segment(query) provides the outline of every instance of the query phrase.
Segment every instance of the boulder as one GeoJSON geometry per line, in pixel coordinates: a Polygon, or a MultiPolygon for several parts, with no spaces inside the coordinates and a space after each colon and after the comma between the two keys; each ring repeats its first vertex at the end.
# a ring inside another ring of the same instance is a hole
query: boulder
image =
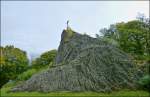
{"type": "Polygon", "coordinates": [[[125,88],[129,88],[132,89],[136,88],[137,81],[140,77],[141,73],[135,67],[130,58],[126,53],[119,49],[111,45],[104,41],[85,35],[80,34],[70,29],[68,30],[63,30],[61,37],[61,41],[59,46],[58,51],[55,62],[52,67],[48,70],[38,74],[33,75],[30,79],[25,82],[14,87],[11,91],[38,91],[42,92],[61,91],[85,91],[106,92],[110,92],[113,90],[117,90],[125,88]]]}

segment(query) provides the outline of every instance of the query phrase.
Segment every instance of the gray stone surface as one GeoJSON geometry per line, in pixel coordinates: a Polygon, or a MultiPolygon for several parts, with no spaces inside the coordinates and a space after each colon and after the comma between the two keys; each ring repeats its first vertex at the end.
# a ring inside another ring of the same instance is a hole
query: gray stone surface
{"type": "Polygon", "coordinates": [[[16,86],[10,91],[39,91],[43,92],[60,91],[88,91],[105,92],[109,92],[113,90],[118,90],[124,88],[135,88],[136,86],[136,81],[139,79],[140,75],[139,77],[140,72],[137,73],[137,71],[135,67],[132,63],[130,59],[127,54],[120,50],[101,40],[96,39],[90,37],[86,35],[82,35],[73,31],[64,30],[61,37],[61,40],[54,66],[53,64],[53,67],[46,71],[39,74],[34,75],[28,80],[24,83],[16,86]]]}

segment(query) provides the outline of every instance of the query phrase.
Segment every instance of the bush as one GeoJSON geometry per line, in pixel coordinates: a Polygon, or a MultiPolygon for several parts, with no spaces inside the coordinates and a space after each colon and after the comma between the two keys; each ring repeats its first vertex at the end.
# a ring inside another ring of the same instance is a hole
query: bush
{"type": "Polygon", "coordinates": [[[0,46],[0,50],[1,54],[0,57],[0,82],[1,80],[0,84],[0,88],[5,84],[11,80],[13,80],[17,78],[18,74],[20,74],[25,71],[27,70],[28,66],[28,61],[30,60],[28,60],[26,52],[22,50],[11,45],[7,46],[4,47],[0,46]]]}
{"type": "Polygon", "coordinates": [[[21,74],[17,77],[17,81],[21,81],[28,80],[31,76],[37,72],[37,70],[35,69],[30,69],[26,71],[21,74]]]}
{"type": "Polygon", "coordinates": [[[139,82],[140,88],[144,89],[148,89],[146,90],[150,89],[150,75],[146,75],[140,79],[139,82]]]}

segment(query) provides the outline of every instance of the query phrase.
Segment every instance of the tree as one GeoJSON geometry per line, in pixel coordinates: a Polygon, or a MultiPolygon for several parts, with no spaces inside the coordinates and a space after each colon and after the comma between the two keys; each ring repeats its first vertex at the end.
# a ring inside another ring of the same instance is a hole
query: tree
{"type": "Polygon", "coordinates": [[[22,73],[23,72],[27,69],[28,65],[28,59],[25,51],[20,50],[19,48],[15,48],[14,46],[8,46],[4,47],[0,47],[1,54],[0,65],[0,82],[1,80],[0,87],[1,87],[10,80],[12,80],[16,78],[18,74],[22,73]]]}
{"type": "Polygon", "coordinates": [[[44,53],[38,58],[36,58],[36,59],[32,61],[32,68],[34,68],[39,69],[50,65],[50,62],[51,64],[54,60],[56,56],[57,51],[55,50],[50,50],[52,51],[48,51],[44,53]]]}
{"type": "MultiPolygon", "coordinates": [[[[133,20],[126,23],[123,22],[119,23],[117,23],[112,25],[111,24],[109,28],[104,28],[100,30],[101,34],[102,34],[101,38],[104,39],[108,38],[107,39],[107,41],[110,42],[110,39],[112,43],[112,40],[117,42],[118,43],[120,48],[125,51],[125,52],[130,53],[137,56],[149,56],[150,50],[150,46],[149,29],[149,19],[142,15],[140,15],[139,17],[138,15],[138,20],[133,20]]],[[[95,35],[99,38],[100,35],[95,35]]]]}

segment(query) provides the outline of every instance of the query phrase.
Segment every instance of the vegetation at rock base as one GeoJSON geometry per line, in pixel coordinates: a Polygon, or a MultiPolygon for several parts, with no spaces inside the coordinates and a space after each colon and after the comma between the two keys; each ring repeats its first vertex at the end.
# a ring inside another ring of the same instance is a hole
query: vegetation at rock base
{"type": "Polygon", "coordinates": [[[33,74],[37,73],[37,70],[35,69],[28,69],[28,70],[19,75],[18,76],[16,79],[18,81],[24,81],[30,78],[33,74]]]}
{"type": "Polygon", "coordinates": [[[5,84],[10,80],[14,80],[17,76],[26,70],[27,70],[28,64],[28,59],[25,51],[22,50],[18,48],[16,48],[13,46],[6,46],[4,47],[0,47],[1,54],[0,58],[1,56],[0,61],[0,82],[1,80],[0,84],[0,88],[1,87],[5,84]]]}
{"type": "Polygon", "coordinates": [[[66,97],[64,96],[69,97],[91,97],[95,96],[93,97],[119,97],[117,96],[122,97],[149,97],[149,92],[140,90],[133,90],[135,91],[128,90],[114,91],[111,93],[106,93],[90,92],[91,91],[85,92],[71,92],[67,91],[57,92],[44,93],[40,92],[19,92],[15,93],[9,92],[10,93],[6,92],[9,91],[11,87],[3,87],[5,88],[1,89],[1,96],[4,97],[2,96],[7,97],[5,96],[9,97],[7,96],[12,97],[10,96],[16,97],[21,96],[25,97],[34,96],[38,97],[45,96],[50,97],[48,96],[53,97],[63,97],[61,96],[66,97]]]}
{"type": "Polygon", "coordinates": [[[144,89],[149,91],[150,87],[150,75],[146,75],[142,77],[139,81],[140,88],[144,89]]]}

